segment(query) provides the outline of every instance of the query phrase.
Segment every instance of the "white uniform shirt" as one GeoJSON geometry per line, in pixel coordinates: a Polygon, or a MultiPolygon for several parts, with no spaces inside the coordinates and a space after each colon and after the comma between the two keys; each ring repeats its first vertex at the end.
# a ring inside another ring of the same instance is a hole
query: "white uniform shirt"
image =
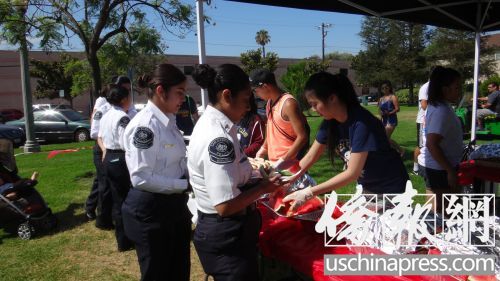
{"type": "Polygon", "coordinates": [[[188,161],[189,179],[194,191],[198,208],[202,213],[213,214],[217,213],[215,206],[237,197],[241,192],[238,187],[243,186],[250,179],[252,168],[248,160],[240,146],[237,136],[237,126],[221,112],[213,107],[208,106],[196,125],[191,136],[190,143],[188,149],[188,161]]]}
{"type": "Polygon", "coordinates": [[[95,102],[94,106],[94,110],[95,110],[106,104],[110,104],[106,101],[108,100],[104,97],[98,97],[95,102]]]}
{"type": "Polygon", "coordinates": [[[187,171],[186,162],[186,147],[181,134],[176,125],[175,114],[169,114],[165,115],[156,105],[149,101],[144,109],[140,111],[130,123],[127,128],[123,137],[126,154],[126,161],[133,187],[139,189],[155,193],[169,194],[180,193],[186,190],[188,185],[187,179],[180,179],[186,176],[187,171]]]}
{"type": "MultiPolygon", "coordinates": [[[[438,134],[443,137],[439,145],[443,151],[446,158],[452,166],[457,166],[460,162],[462,156],[463,146],[463,136],[462,127],[460,121],[449,104],[440,104],[436,106],[429,104],[426,111],[424,132],[427,134],[438,134]]],[[[442,170],[445,169],[438,164],[432,157],[428,149],[424,145],[418,158],[418,163],[425,167],[437,170],[442,170]]]]}
{"type": "Polygon", "coordinates": [[[428,100],[428,88],[429,82],[426,82],[426,83],[422,85],[419,91],[418,100],[419,109],[417,114],[416,123],[422,124],[423,122],[424,124],[425,116],[425,110],[422,108],[421,103],[422,100],[428,100]]]}
{"type": "Polygon", "coordinates": [[[90,134],[91,138],[97,140],[100,126],[100,122],[103,116],[110,110],[112,106],[107,102],[101,106],[96,109],[92,118],[90,134]]]}
{"type": "Polygon", "coordinates": [[[126,113],[120,108],[113,105],[110,110],[103,116],[100,122],[100,126],[99,130],[98,137],[102,138],[103,143],[106,149],[117,150],[124,150],[123,140],[123,136],[125,129],[129,123],[130,119],[126,113]]]}

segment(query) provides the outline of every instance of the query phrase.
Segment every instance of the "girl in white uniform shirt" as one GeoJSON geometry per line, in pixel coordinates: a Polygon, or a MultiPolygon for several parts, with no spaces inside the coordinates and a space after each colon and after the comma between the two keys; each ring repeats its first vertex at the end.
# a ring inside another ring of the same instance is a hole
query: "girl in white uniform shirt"
{"type": "MultiPolygon", "coordinates": [[[[112,206],[111,191],[106,180],[102,163],[103,154],[100,147],[96,142],[94,149],[93,159],[96,170],[96,175],[89,195],[86,202],[86,214],[89,219],[93,219],[96,218],[96,227],[103,229],[112,229],[113,225],[111,216],[112,210],[112,206]],[[98,212],[96,216],[96,208],[98,212]]],[[[101,96],[96,100],[92,114],[91,128],[90,133],[91,138],[97,141],[100,124],[102,118],[112,106],[108,102],[105,97],[101,96]]],[[[131,82],[129,78],[125,76],[117,76],[112,78],[112,84],[114,84],[125,88],[130,92],[131,86],[131,82]]],[[[132,104],[127,111],[127,115],[132,119],[137,112],[132,104]]],[[[105,95],[106,91],[104,90],[100,95],[105,95]]]]}
{"type": "Polygon", "coordinates": [[[184,101],[186,88],[186,77],[178,68],[169,64],[160,64],[156,68],[152,76],[144,76],[139,79],[139,83],[142,88],[147,88],[149,101],[144,109],[140,111],[127,127],[124,137],[124,142],[126,153],[126,160],[133,188],[129,193],[122,207],[126,235],[134,242],[141,272],[141,281],[164,280],[189,281],[190,272],[190,248],[191,226],[190,216],[187,206],[187,196],[185,192],[188,187],[186,161],[186,147],[181,134],[176,125],[175,115],[184,101]]]}
{"type": "Polygon", "coordinates": [[[223,64],[216,71],[207,65],[196,66],[193,77],[197,84],[207,89],[211,106],[208,106],[196,125],[191,136],[188,153],[188,166],[191,185],[195,194],[199,217],[193,240],[204,271],[218,281],[228,280],[249,281],[259,281],[257,261],[257,245],[260,226],[260,214],[253,207],[253,202],[263,194],[276,190],[280,186],[265,179],[258,185],[248,189],[244,188],[251,176],[252,168],[239,143],[237,136],[237,124],[250,108],[249,100],[252,93],[248,77],[242,69],[233,64],[223,64]]]}
{"type": "Polygon", "coordinates": [[[96,142],[93,149],[93,159],[96,170],[96,174],[91,191],[86,201],[86,214],[89,219],[96,219],[95,226],[100,229],[113,229],[112,216],[112,209],[111,192],[107,182],[103,165],[103,152],[97,142],[101,119],[112,107],[104,97],[99,97],[96,101],[96,106],[92,115],[90,135],[96,142]]]}
{"type": "Polygon", "coordinates": [[[105,91],[102,92],[95,102],[93,110],[91,114],[91,124],[90,137],[96,141],[96,142],[93,148],[93,159],[96,170],[96,175],[94,179],[92,187],[85,204],[86,214],[87,218],[91,220],[96,219],[96,227],[103,229],[109,229],[113,227],[111,217],[111,204],[109,203],[103,205],[103,192],[110,193],[105,181],[104,170],[102,163],[102,151],[100,147],[97,143],[100,121],[103,115],[109,110],[110,106],[105,97],[105,91]]]}
{"type": "Polygon", "coordinates": [[[127,89],[116,85],[110,85],[107,95],[107,99],[112,107],[101,119],[98,137],[98,142],[104,154],[103,164],[106,176],[111,190],[112,208],[112,216],[115,226],[115,233],[119,252],[131,249],[133,245],[131,241],[126,237],[123,227],[123,222],[121,214],[121,206],[126,197],[131,185],[127,168],[125,161],[125,156],[123,142],[123,134],[127,125],[131,121],[126,112],[130,105],[129,93],[127,89]]]}

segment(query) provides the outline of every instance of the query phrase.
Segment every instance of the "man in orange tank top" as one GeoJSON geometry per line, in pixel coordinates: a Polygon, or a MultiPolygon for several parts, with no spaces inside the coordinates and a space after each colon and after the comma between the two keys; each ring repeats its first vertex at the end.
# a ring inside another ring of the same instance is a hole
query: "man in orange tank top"
{"type": "Polygon", "coordinates": [[[267,101],[266,110],[267,117],[266,136],[265,142],[261,148],[257,153],[256,157],[263,158],[267,157],[270,161],[277,162],[296,160],[302,150],[308,146],[309,135],[307,121],[300,108],[298,103],[294,97],[288,93],[283,92],[278,86],[274,74],[267,70],[262,69],[254,71],[251,75],[251,84],[254,91],[259,97],[267,101]]]}

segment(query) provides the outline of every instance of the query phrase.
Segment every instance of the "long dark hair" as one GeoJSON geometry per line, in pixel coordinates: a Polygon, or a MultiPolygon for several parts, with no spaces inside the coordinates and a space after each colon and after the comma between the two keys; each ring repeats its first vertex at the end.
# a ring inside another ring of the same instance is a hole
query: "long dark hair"
{"type": "MultiPolygon", "coordinates": [[[[318,72],[310,77],[306,83],[305,87],[305,91],[312,91],[318,99],[327,104],[328,99],[333,95],[337,96],[341,103],[345,105],[348,111],[354,108],[360,108],[356,93],[352,84],[346,76],[341,74],[333,74],[326,72],[318,72]]],[[[336,148],[338,144],[338,135],[332,130],[337,126],[329,126],[328,131],[327,138],[329,157],[333,165],[336,148]]],[[[328,122],[337,122],[335,119],[328,122]]]]}
{"type": "Polygon", "coordinates": [[[138,78],[138,86],[142,88],[150,89],[147,94],[150,100],[154,95],[154,90],[157,86],[161,85],[166,93],[170,90],[171,87],[178,85],[186,81],[186,77],[180,69],[171,64],[164,63],[156,66],[152,74],[145,74],[138,78]]]}
{"type": "Polygon", "coordinates": [[[121,86],[119,86],[115,84],[110,84],[102,91],[104,92],[106,96],[106,100],[111,104],[117,106],[121,106],[121,101],[122,103],[123,99],[128,98],[129,94],[129,91],[125,88],[121,86]]]}
{"type": "Polygon", "coordinates": [[[389,88],[389,92],[392,94],[394,94],[394,92],[392,84],[389,80],[385,80],[380,83],[379,90],[380,96],[383,96],[384,95],[382,91],[382,87],[385,85],[387,85],[389,88]]]}
{"type": "Polygon", "coordinates": [[[220,98],[219,93],[225,89],[229,89],[231,92],[231,96],[234,97],[241,91],[250,86],[249,76],[238,66],[233,64],[223,64],[215,69],[206,64],[200,64],[195,66],[192,76],[195,82],[202,88],[208,90],[208,95],[210,103],[214,105],[218,103],[220,98]]]}
{"type": "Polygon", "coordinates": [[[117,85],[122,86],[124,84],[129,84],[131,83],[130,79],[126,76],[119,75],[121,76],[114,76],[112,79],[112,83],[116,84],[117,85]]]}
{"type": "Polygon", "coordinates": [[[333,95],[337,96],[340,101],[347,107],[347,109],[358,107],[360,106],[357,97],[356,93],[352,84],[348,78],[344,75],[340,74],[333,74],[326,72],[319,72],[309,77],[309,78],[305,85],[305,91],[313,91],[316,96],[322,101],[326,103],[329,97],[333,95]]]}
{"type": "Polygon", "coordinates": [[[430,78],[428,90],[428,100],[429,104],[434,105],[445,102],[445,99],[443,91],[443,87],[449,86],[455,81],[461,77],[460,73],[454,69],[440,66],[436,66],[432,72],[430,78]]]}

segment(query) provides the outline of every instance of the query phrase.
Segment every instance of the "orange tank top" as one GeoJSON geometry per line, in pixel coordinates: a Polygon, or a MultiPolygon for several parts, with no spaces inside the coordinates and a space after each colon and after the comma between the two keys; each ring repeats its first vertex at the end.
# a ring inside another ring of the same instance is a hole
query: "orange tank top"
{"type": "Polygon", "coordinates": [[[280,158],[286,155],[286,154],[293,144],[297,136],[290,121],[284,120],[282,116],[282,108],[287,99],[296,99],[291,95],[285,92],[272,107],[270,100],[266,106],[266,111],[268,119],[266,129],[267,146],[268,150],[268,159],[271,161],[276,161],[280,158]]]}

